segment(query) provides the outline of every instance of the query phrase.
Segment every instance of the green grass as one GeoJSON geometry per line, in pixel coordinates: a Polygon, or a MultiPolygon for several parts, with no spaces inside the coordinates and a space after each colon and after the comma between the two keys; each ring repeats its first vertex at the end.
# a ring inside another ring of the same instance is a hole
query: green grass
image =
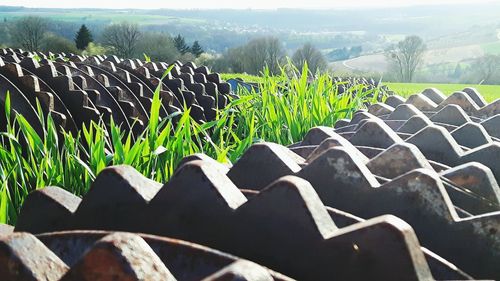
{"type": "Polygon", "coordinates": [[[460,91],[467,87],[474,87],[482,94],[486,101],[491,102],[499,98],[500,98],[500,85],[482,85],[460,84],[452,84],[412,83],[383,83],[386,85],[392,90],[396,92],[399,95],[407,97],[409,95],[422,92],[424,89],[433,87],[438,89],[444,93],[444,94],[449,95],[456,91],[460,91]]]}
{"type": "Polygon", "coordinates": [[[40,10],[29,12],[22,11],[18,12],[8,11],[10,12],[0,12],[0,18],[10,21],[29,15],[39,16],[49,20],[72,22],[107,22],[116,23],[126,21],[136,23],[140,25],[166,24],[170,23],[197,24],[203,24],[207,22],[205,20],[190,18],[181,18],[163,15],[150,15],[137,11],[98,10],[76,10],[66,9],[62,11],[48,11],[40,10]]]}
{"type": "Polygon", "coordinates": [[[251,82],[260,83],[264,81],[264,78],[260,76],[253,75],[244,73],[221,73],[221,78],[224,80],[226,80],[238,78],[242,79],[246,82],[251,82]]]}
{"type": "MultiPolygon", "coordinates": [[[[148,127],[134,142],[132,136],[112,123],[107,127],[102,123],[93,123],[75,136],[65,133],[61,141],[58,137],[58,129],[50,117],[41,119],[45,132],[43,136],[38,136],[29,123],[23,116],[18,115],[9,123],[5,132],[0,133],[0,222],[14,224],[24,200],[31,191],[49,185],[60,186],[79,196],[85,194],[98,173],[107,166],[123,164],[131,165],[145,176],[160,182],[166,182],[173,173],[176,166],[183,157],[195,153],[205,153],[221,162],[236,161],[251,144],[262,141],[269,141],[284,144],[290,144],[301,140],[310,128],[320,125],[332,126],[339,118],[347,118],[367,101],[371,101],[359,94],[354,98],[350,95],[338,95],[337,86],[328,75],[320,75],[310,84],[307,80],[307,67],[301,72],[282,71],[281,75],[271,76],[268,71],[264,71],[261,81],[259,94],[252,92],[240,92],[240,98],[231,101],[228,107],[218,112],[215,121],[199,124],[189,116],[189,109],[185,109],[174,129],[171,118],[166,118],[162,120],[158,117],[160,104],[158,88],[155,93],[148,127]]],[[[10,101],[6,98],[5,107],[6,115],[10,114],[10,101]]],[[[360,85],[349,89],[356,92],[364,87],[360,85]]]]}

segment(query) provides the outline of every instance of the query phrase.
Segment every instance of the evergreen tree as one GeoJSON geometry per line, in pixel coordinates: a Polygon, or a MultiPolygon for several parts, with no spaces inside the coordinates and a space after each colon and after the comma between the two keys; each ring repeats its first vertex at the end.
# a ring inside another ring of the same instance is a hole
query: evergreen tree
{"type": "Polygon", "coordinates": [[[202,47],[201,46],[198,41],[194,41],[194,42],[191,48],[191,53],[197,57],[199,57],[203,52],[204,54],[204,51],[202,47]]]}
{"type": "Polygon", "coordinates": [[[81,50],[83,50],[87,47],[90,42],[93,42],[93,38],[91,33],[87,27],[83,24],[77,33],[75,37],[75,43],[77,48],[81,50]]]}
{"type": "Polygon", "coordinates": [[[188,52],[190,51],[190,50],[189,46],[185,43],[185,39],[179,33],[174,39],[174,44],[178,51],[183,55],[188,52]]]}

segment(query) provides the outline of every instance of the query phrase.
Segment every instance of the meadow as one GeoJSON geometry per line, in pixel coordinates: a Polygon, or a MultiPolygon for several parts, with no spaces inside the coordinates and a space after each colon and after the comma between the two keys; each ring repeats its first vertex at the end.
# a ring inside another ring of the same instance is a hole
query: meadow
{"type": "Polygon", "coordinates": [[[74,23],[85,22],[83,23],[102,22],[117,23],[125,21],[132,22],[141,25],[153,25],[177,23],[192,24],[204,24],[206,21],[199,19],[185,18],[163,15],[152,15],[141,11],[131,10],[116,10],[94,9],[34,9],[29,12],[23,11],[16,12],[14,11],[0,11],[0,17],[7,21],[15,20],[25,16],[28,14],[43,17],[44,19],[74,23]]]}
{"type": "MultiPolygon", "coordinates": [[[[500,55],[500,41],[497,42],[489,43],[487,43],[482,45],[483,50],[487,53],[496,55],[500,55]]],[[[500,31],[499,33],[499,39],[500,37],[500,31]]]]}
{"type": "Polygon", "coordinates": [[[222,73],[221,75],[221,79],[226,80],[233,79],[237,79],[237,78],[241,79],[246,82],[261,83],[264,81],[264,78],[260,76],[252,75],[244,73],[222,73]]]}

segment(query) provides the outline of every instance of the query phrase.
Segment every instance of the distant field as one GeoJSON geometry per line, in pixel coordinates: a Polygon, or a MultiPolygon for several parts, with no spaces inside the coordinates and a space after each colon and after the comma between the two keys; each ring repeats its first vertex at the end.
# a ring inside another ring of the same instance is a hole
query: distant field
{"type": "Polygon", "coordinates": [[[263,78],[259,76],[249,75],[251,74],[233,73],[222,73],[220,77],[224,80],[234,79],[239,78],[247,82],[259,82],[263,80],[263,78]]]}
{"type": "Polygon", "coordinates": [[[483,50],[487,53],[496,55],[500,55],[500,41],[497,42],[484,44],[482,46],[483,50]]]}
{"type": "Polygon", "coordinates": [[[500,85],[478,85],[456,84],[436,84],[414,83],[383,83],[386,85],[392,90],[396,92],[399,95],[404,96],[408,96],[415,93],[421,93],[424,89],[433,87],[438,89],[444,93],[444,94],[449,95],[456,91],[460,91],[467,87],[473,87],[477,89],[484,97],[489,103],[494,100],[500,98],[500,85]]]}
{"type": "Polygon", "coordinates": [[[29,13],[23,12],[0,12],[0,18],[7,20],[12,20],[28,15],[26,14],[43,17],[47,19],[70,22],[113,22],[111,23],[117,22],[128,21],[143,25],[166,24],[171,23],[198,24],[204,23],[206,21],[199,19],[183,18],[161,15],[151,15],[144,12],[132,10],[128,11],[129,10],[94,10],[76,9],[74,10],[66,10],[62,11],[52,10],[45,11],[47,10],[34,11],[29,13]]]}

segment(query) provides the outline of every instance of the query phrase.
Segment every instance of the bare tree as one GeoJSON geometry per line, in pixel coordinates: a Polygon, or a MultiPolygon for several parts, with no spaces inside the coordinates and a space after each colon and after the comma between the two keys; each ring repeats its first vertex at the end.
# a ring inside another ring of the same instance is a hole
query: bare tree
{"type": "Polygon", "coordinates": [[[292,57],[292,60],[295,66],[301,71],[305,63],[307,63],[309,71],[313,74],[317,71],[322,71],[326,69],[327,65],[326,59],[323,54],[310,43],[306,43],[302,48],[296,50],[292,57]]]}
{"type": "Polygon", "coordinates": [[[246,72],[250,74],[258,75],[267,66],[271,74],[275,74],[280,72],[280,65],[283,61],[285,52],[279,39],[272,37],[262,37],[251,40],[245,45],[229,49],[221,56],[211,61],[212,66],[215,71],[224,72],[233,72],[235,73],[246,72]]]}
{"type": "Polygon", "coordinates": [[[486,56],[478,58],[472,66],[473,71],[476,73],[479,84],[492,84],[499,83],[499,79],[498,77],[500,73],[500,56],[491,54],[484,55],[486,56]]]}
{"type": "Polygon", "coordinates": [[[386,57],[392,67],[393,67],[397,74],[403,82],[410,82],[413,80],[415,72],[418,66],[422,63],[424,54],[426,50],[426,46],[422,38],[415,36],[407,36],[404,40],[400,41],[396,46],[392,46],[386,53],[386,57]]]}
{"type": "Polygon", "coordinates": [[[136,57],[142,57],[144,53],[151,58],[151,60],[155,61],[172,62],[180,58],[181,54],[175,47],[173,39],[167,34],[160,33],[154,32],[145,32],[142,36],[140,41],[137,45],[136,50],[136,57]]]}
{"type": "Polygon", "coordinates": [[[254,39],[247,43],[243,48],[242,63],[245,71],[252,74],[258,74],[266,65],[271,73],[278,73],[280,70],[279,66],[282,59],[283,59],[284,53],[283,47],[281,43],[278,38],[272,37],[265,37],[261,38],[254,39]]]}
{"type": "Polygon", "coordinates": [[[21,18],[14,23],[11,30],[11,35],[14,43],[24,49],[31,51],[35,51],[40,50],[41,44],[46,31],[48,25],[47,21],[40,17],[31,16],[21,18]]]}
{"type": "Polygon", "coordinates": [[[240,47],[228,49],[222,60],[222,64],[228,72],[238,73],[245,72],[245,67],[242,59],[245,55],[245,51],[243,46],[241,47],[240,47]]]}
{"type": "Polygon", "coordinates": [[[137,46],[142,35],[137,24],[122,22],[123,23],[108,25],[104,30],[102,34],[102,43],[106,46],[112,48],[115,53],[119,56],[126,58],[132,57],[135,53],[137,46]]]}

